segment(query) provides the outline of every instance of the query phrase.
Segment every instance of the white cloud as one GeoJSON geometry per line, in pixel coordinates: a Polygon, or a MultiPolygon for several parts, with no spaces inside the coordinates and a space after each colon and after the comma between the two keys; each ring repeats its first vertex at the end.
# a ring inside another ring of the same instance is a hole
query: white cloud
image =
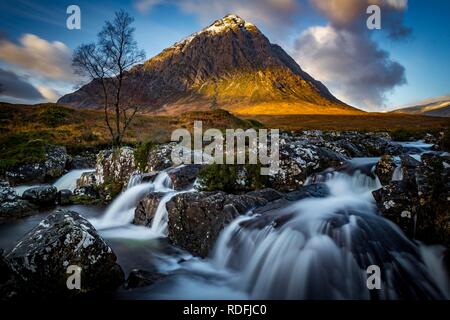
{"type": "Polygon", "coordinates": [[[40,93],[46,100],[48,102],[56,102],[61,96],[62,95],[55,90],[43,85],[36,85],[37,89],[40,93]]]}
{"type": "Polygon", "coordinates": [[[295,57],[305,71],[326,84],[337,97],[356,106],[371,110],[375,110],[385,105],[386,94],[397,86],[406,83],[404,66],[392,60],[387,52],[379,48],[377,44],[365,33],[356,33],[348,30],[335,28],[329,25],[324,27],[312,27],[303,32],[298,39],[295,46],[295,57]]]}
{"type": "Polygon", "coordinates": [[[0,59],[10,64],[16,65],[20,67],[25,71],[29,71],[43,77],[57,80],[72,81],[75,79],[71,66],[71,50],[63,43],[58,41],[50,42],[35,35],[31,34],[24,34],[19,40],[19,45],[5,39],[0,40],[0,59]]]}

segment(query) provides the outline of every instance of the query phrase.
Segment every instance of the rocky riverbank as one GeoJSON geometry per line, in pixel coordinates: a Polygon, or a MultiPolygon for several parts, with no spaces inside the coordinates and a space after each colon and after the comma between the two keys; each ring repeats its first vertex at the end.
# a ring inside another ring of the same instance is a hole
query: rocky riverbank
{"type": "MultiPolygon", "coordinates": [[[[204,164],[173,167],[169,158],[175,143],[157,145],[149,150],[144,163],[135,157],[135,150],[129,147],[102,151],[96,155],[95,164],[91,156],[68,157],[62,148],[48,148],[48,162],[9,169],[0,187],[0,221],[8,223],[54,207],[77,203],[86,204],[109,203],[125,191],[143,183],[154,185],[162,183],[163,189],[151,188],[138,198],[131,223],[151,229],[160,214],[166,215],[166,226],[162,235],[174,246],[200,257],[208,257],[224,229],[237,218],[249,212],[262,217],[247,227],[282,226],[289,219],[289,215],[275,215],[271,214],[302,200],[329,196],[331,190],[322,182],[327,174],[337,172],[352,174],[356,170],[379,181],[379,188],[372,193],[380,215],[396,223],[409,238],[429,244],[450,245],[450,178],[449,154],[439,150],[438,141],[431,136],[426,137],[430,144],[423,147],[394,142],[387,133],[331,132],[307,131],[299,133],[282,133],[280,137],[280,171],[274,176],[256,182],[258,171],[245,166],[233,166],[234,173],[221,172],[224,167],[204,164]],[[49,184],[30,188],[18,195],[14,188],[19,183],[44,183],[70,170],[88,166],[96,170],[80,173],[73,190],[59,189],[49,184]],[[368,158],[367,165],[354,165],[354,160],[368,158]],[[155,181],[164,178],[163,182],[155,181]]],[[[57,210],[21,239],[14,248],[2,256],[1,268],[5,271],[0,287],[3,298],[21,297],[25,295],[40,295],[44,292],[57,292],[64,286],[63,296],[73,297],[73,292],[67,292],[63,283],[66,264],[80,264],[91,275],[79,295],[109,292],[122,285],[128,288],[148,285],[162,278],[156,270],[133,270],[126,285],[123,272],[116,262],[116,256],[90,223],[75,212],[57,210]],[[33,289],[20,291],[29,283],[33,289]]]]}

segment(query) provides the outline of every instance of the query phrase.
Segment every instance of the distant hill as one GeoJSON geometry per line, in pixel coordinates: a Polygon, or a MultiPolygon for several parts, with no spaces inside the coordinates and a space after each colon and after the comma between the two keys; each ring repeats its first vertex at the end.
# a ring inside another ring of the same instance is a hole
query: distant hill
{"type": "MultiPolygon", "coordinates": [[[[239,114],[351,114],[363,112],[340,101],[321,83],[302,70],[300,66],[279,46],[271,43],[254,24],[247,22],[235,15],[228,15],[209,26],[166,49],[156,56],[133,68],[127,73],[128,93],[138,84],[144,83],[144,88],[138,93],[137,102],[143,106],[144,113],[163,114],[181,114],[188,111],[202,111],[220,108],[239,114]]],[[[76,91],[61,98],[58,103],[78,108],[95,108],[101,106],[101,101],[97,101],[93,97],[101,98],[101,91],[98,83],[94,81],[76,91]]],[[[122,94],[127,95],[127,87],[122,94]]]]}
{"type": "Polygon", "coordinates": [[[430,116],[439,117],[450,117],[450,98],[433,102],[426,103],[404,108],[398,109],[391,112],[393,113],[400,113],[413,114],[430,116]]]}

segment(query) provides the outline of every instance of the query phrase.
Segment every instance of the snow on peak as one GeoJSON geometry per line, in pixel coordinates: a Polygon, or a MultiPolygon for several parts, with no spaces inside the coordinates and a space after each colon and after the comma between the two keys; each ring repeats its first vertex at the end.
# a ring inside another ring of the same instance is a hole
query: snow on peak
{"type": "Polygon", "coordinates": [[[234,14],[229,14],[221,19],[215,21],[214,23],[198,32],[194,33],[180,41],[174,44],[175,47],[183,47],[188,44],[192,42],[195,37],[205,33],[209,35],[214,35],[219,34],[226,31],[231,28],[235,28],[237,27],[241,29],[255,28],[255,25],[246,21],[238,16],[234,14]]]}

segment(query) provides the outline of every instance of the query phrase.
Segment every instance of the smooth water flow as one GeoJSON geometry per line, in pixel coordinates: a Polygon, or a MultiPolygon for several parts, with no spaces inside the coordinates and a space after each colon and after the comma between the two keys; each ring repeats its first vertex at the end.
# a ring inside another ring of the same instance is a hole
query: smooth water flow
{"type": "Polygon", "coordinates": [[[82,174],[91,172],[95,172],[95,170],[93,169],[79,169],[77,170],[73,170],[64,175],[56,181],[53,185],[54,186],[59,190],[67,189],[71,191],[75,190],[77,181],[81,176],[82,174]]]}
{"type": "MultiPolygon", "coordinates": [[[[52,184],[59,190],[67,189],[73,192],[76,187],[77,180],[80,178],[83,173],[90,172],[95,172],[95,169],[79,169],[75,170],[72,170],[62,176],[56,181],[52,184]]],[[[22,196],[25,190],[35,187],[39,187],[47,184],[36,184],[34,185],[22,185],[14,187],[14,189],[18,196],[22,196]]]]}
{"type": "Polygon", "coordinates": [[[171,180],[167,173],[163,171],[156,176],[154,182],[145,183],[141,183],[142,178],[138,173],[131,176],[127,185],[127,189],[114,200],[112,204],[108,207],[104,215],[98,219],[90,219],[91,223],[107,238],[122,238],[138,240],[143,240],[167,236],[167,223],[168,219],[167,215],[166,204],[172,197],[179,193],[173,190],[171,180]],[[132,223],[137,205],[141,199],[151,192],[159,192],[166,193],[160,201],[153,220],[151,228],[134,225],[132,223]]]}
{"type": "Polygon", "coordinates": [[[440,259],[441,247],[426,247],[410,241],[397,226],[378,214],[371,192],[380,187],[379,181],[356,170],[351,174],[336,172],[326,174],[322,177],[329,190],[329,195],[322,198],[309,198],[294,202],[286,207],[254,215],[250,212],[237,218],[222,231],[216,243],[211,257],[203,260],[194,258],[179,265],[174,274],[165,281],[149,288],[143,297],[161,299],[182,299],[189,291],[189,298],[196,299],[370,299],[425,298],[445,299],[449,297],[449,283],[440,259]],[[380,266],[382,286],[380,290],[367,290],[367,268],[372,265],[380,266]]]}

